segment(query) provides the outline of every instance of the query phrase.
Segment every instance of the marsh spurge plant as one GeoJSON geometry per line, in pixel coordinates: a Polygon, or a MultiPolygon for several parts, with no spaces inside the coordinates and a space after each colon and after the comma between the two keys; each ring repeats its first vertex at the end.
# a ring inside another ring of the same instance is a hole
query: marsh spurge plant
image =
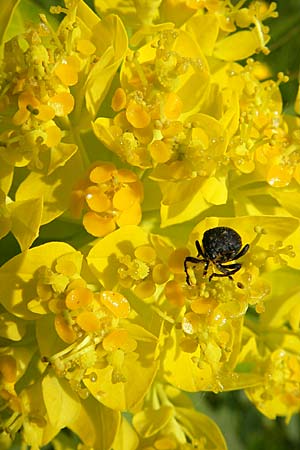
{"type": "Polygon", "coordinates": [[[96,0],[94,13],[83,0],[65,0],[65,6],[51,6],[50,11],[26,10],[25,3],[11,0],[1,12],[0,127],[0,238],[12,233],[20,250],[0,267],[0,398],[1,448],[37,449],[52,442],[56,449],[69,445],[82,450],[146,450],[183,449],[222,450],[227,448],[221,431],[212,420],[194,407],[189,393],[243,390],[256,408],[270,420],[283,415],[287,421],[300,410],[300,231],[299,227],[300,171],[300,124],[297,115],[284,115],[279,85],[289,80],[282,72],[272,79],[267,66],[254,60],[258,52],[268,53],[269,30],[264,21],[277,16],[275,3],[220,0],[106,1],[96,0]],[[66,426],[73,434],[61,432],[66,426]]]}

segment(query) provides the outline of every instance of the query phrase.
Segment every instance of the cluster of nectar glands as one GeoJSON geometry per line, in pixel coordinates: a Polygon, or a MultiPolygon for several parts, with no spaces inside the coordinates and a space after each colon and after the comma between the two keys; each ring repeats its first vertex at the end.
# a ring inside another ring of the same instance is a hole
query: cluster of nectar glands
{"type": "MultiPolygon", "coordinates": [[[[264,308],[263,304],[266,298],[270,293],[270,287],[267,281],[261,278],[261,274],[266,268],[269,261],[280,266],[286,266],[288,258],[296,257],[292,245],[286,245],[281,241],[276,241],[265,248],[260,245],[261,236],[268,234],[268,229],[257,226],[254,228],[255,236],[249,244],[249,249],[245,255],[240,269],[235,273],[234,277],[235,283],[223,283],[225,280],[221,282],[210,283],[209,280],[214,275],[214,267],[208,268],[208,275],[203,276],[204,267],[203,263],[195,264],[191,268],[190,274],[192,278],[192,284],[186,287],[188,296],[197,298],[198,295],[203,296],[203,292],[199,290],[201,286],[209,291],[216,288],[221,289],[220,294],[220,299],[227,299],[225,302],[228,302],[228,294],[233,299],[237,296],[240,302],[246,302],[247,305],[255,307],[257,313],[263,312],[264,308]]],[[[210,298],[210,294],[204,294],[210,298]]]]}
{"type": "Polygon", "coordinates": [[[44,15],[40,15],[40,24],[29,28],[24,34],[15,37],[5,44],[0,87],[1,96],[0,111],[5,119],[5,126],[0,135],[0,153],[4,160],[13,166],[27,166],[33,170],[48,169],[49,157],[48,153],[51,149],[64,147],[64,152],[73,145],[64,141],[69,114],[73,111],[75,102],[70,90],[78,81],[79,73],[89,64],[96,48],[91,42],[81,37],[80,27],[73,26],[76,18],[68,9],[63,9],[67,16],[57,32],[52,29],[44,15]]]}
{"type": "Polygon", "coordinates": [[[279,348],[272,352],[268,352],[268,356],[261,361],[257,363],[263,374],[263,382],[256,387],[246,389],[247,396],[256,406],[258,410],[271,419],[275,419],[278,416],[286,416],[287,422],[291,416],[300,411],[300,357],[295,353],[283,348],[279,348]]]}
{"type": "Polygon", "coordinates": [[[240,108],[239,128],[228,144],[228,155],[236,168],[243,173],[250,173],[258,169],[270,185],[276,187],[283,187],[288,185],[293,177],[298,181],[299,175],[299,126],[296,119],[283,118],[281,115],[282,111],[282,101],[279,89],[279,84],[288,81],[288,77],[279,72],[277,82],[270,80],[259,82],[255,76],[255,63],[249,59],[246,67],[241,71],[232,70],[229,75],[236,80],[236,86],[239,86],[240,108]]]}
{"type": "Polygon", "coordinates": [[[122,159],[133,165],[141,167],[151,167],[176,160],[182,144],[186,139],[182,123],[179,119],[182,112],[185,107],[178,91],[181,81],[196,73],[201,77],[207,78],[207,62],[193,48],[191,57],[182,54],[180,47],[184,38],[181,31],[166,30],[155,37],[150,49],[151,57],[146,60],[142,57],[144,51],[132,53],[124,63],[121,74],[121,87],[116,90],[112,100],[112,109],[118,113],[109,123],[109,127],[107,131],[106,119],[97,119],[94,124],[94,130],[97,136],[101,140],[122,159]]]}
{"type": "MultiPolygon", "coordinates": [[[[121,73],[121,87],[117,89],[112,101],[112,109],[119,114],[110,120],[99,118],[94,124],[94,130],[99,139],[122,159],[134,165],[142,167],[158,167],[153,174],[154,179],[178,179],[212,175],[220,166],[229,164],[230,156],[226,151],[228,144],[227,128],[229,118],[239,114],[239,110],[234,111],[231,100],[233,95],[222,84],[228,84],[227,76],[222,80],[218,74],[209,74],[209,65],[203,53],[196,44],[193,34],[189,34],[189,28],[177,30],[165,30],[153,39],[152,43],[141,48],[124,62],[121,73]],[[191,89],[190,96],[194,98],[187,102],[182,93],[186,88],[188,79],[191,89]],[[198,79],[198,83],[193,94],[193,77],[198,79]],[[182,53],[182,44],[188,49],[188,55],[182,53]],[[216,92],[216,83],[220,89],[216,92]]],[[[259,49],[267,51],[265,44],[268,39],[268,29],[261,24],[267,18],[276,16],[274,3],[264,9],[256,1],[248,8],[241,8],[240,4],[234,6],[225,2],[214,2],[213,7],[206,2],[197,2],[195,9],[207,9],[220,19],[219,28],[228,33],[232,33],[238,28],[248,28],[253,24],[257,31],[257,39],[261,44],[259,49]],[[221,20],[226,15],[225,23],[221,20]]],[[[247,148],[250,144],[242,129],[241,140],[233,159],[245,172],[254,170],[253,157],[249,157],[247,148]]],[[[250,84],[240,78],[236,84],[239,88],[242,83],[250,84]]],[[[242,113],[245,101],[239,98],[242,113]]],[[[243,66],[236,65],[239,72],[243,66]]],[[[229,128],[233,129],[235,118],[229,128]]],[[[251,96],[257,93],[252,89],[251,96]]],[[[228,63],[222,63],[226,69],[228,63]]],[[[238,92],[238,96],[242,96],[242,92],[238,92]]]]}
{"type": "MultiPolygon", "coordinates": [[[[193,354],[198,350],[198,360],[193,362],[206,368],[218,378],[218,374],[225,364],[230,360],[231,354],[236,343],[236,334],[235,327],[237,322],[244,317],[248,307],[247,297],[243,289],[239,288],[235,282],[227,278],[218,279],[217,281],[209,281],[209,277],[204,278],[198,272],[193,280],[196,284],[191,286],[186,285],[183,290],[185,298],[185,310],[181,322],[182,335],[179,344],[182,351],[188,353],[193,354]]],[[[203,269],[203,265],[199,263],[199,272],[203,269]]]]}
{"type": "Polygon", "coordinates": [[[134,172],[127,169],[117,169],[114,164],[106,162],[94,163],[87,177],[79,181],[73,189],[71,197],[71,211],[75,217],[80,217],[82,210],[86,209],[83,216],[83,224],[87,232],[97,237],[102,237],[115,230],[117,226],[120,227],[127,225],[136,225],[140,223],[142,217],[141,204],[143,197],[143,184],[134,172]]]}
{"type": "Polygon", "coordinates": [[[155,303],[161,307],[165,300],[174,307],[181,308],[184,304],[183,284],[185,279],[183,267],[184,260],[188,253],[187,248],[177,248],[165,237],[147,232],[139,226],[128,226],[115,231],[106,236],[94,245],[87,258],[89,265],[106,289],[131,290],[137,298],[148,303],[155,303]]]}
{"type": "Polygon", "coordinates": [[[186,255],[185,251],[182,253],[181,249],[169,250],[169,257],[165,259],[160,257],[153,245],[148,244],[139,246],[134,250],[133,255],[127,254],[119,257],[119,264],[118,272],[120,285],[127,288],[131,288],[137,297],[141,299],[161,302],[166,297],[169,302],[174,306],[179,307],[183,306],[184,300],[183,292],[181,286],[183,279],[182,263],[186,255]]]}
{"type": "MultiPolygon", "coordinates": [[[[285,258],[296,256],[291,245],[283,246],[282,242],[276,242],[265,249],[258,245],[260,237],[268,231],[257,227],[256,236],[249,246],[249,250],[243,258],[242,263],[234,275],[234,280],[228,271],[216,273],[220,278],[213,278],[216,269],[213,264],[208,265],[204,258],[205,252],[201,259],[187,257],[187,261],[191,261],[191,271],[189,271],[189,281],[183,289],[185,300],[185,311],[181,323],[183,333],[180,345],[183,351],[190,353],[194,353],[200,345],[202,363],[208,363],[214,373],[219,371],[222,363],[229,360],[234,343],[233,339],[234,335],[233,326],[236,320],[245,316],[249,306],[254,306],[257,313],[262,313],[264,309],[264,302],[270,293],[270,287],[267,281],[261,279],[261,274],[270,258],[276,264],[283,265],[287,263],[285,258]]],[[[222,270],[226,269],[225,262],[222,270]]],[[[202,252],[209,250],[204,248],[202,252]]]]}
{"type": "MultiPolygon", "coordinates": [[[[124,327],[120,324],[120,320],[128,318],[130,311],[130,305],[126,298],[117,292],[105,291],[96,292],[76,273],[74,264],[65,256],[58,258],[53,270],[43,266],[36,272],[36,290],[37,298],[28,303],[28,308],[33,312],[54,314],[54,329],[61,340],[69,346],[54,354],[43,357],[43,361],[49,363],[58,375],[66,378],[74,389],[82,396],[89,395],[82,384],[86,370],[92,367],[101,360],[111,363],[110,359],[112,354],[133,351],[137,344],[124,327]]],[[[89,373],[90,380],[94,377],[89,373]]]]}

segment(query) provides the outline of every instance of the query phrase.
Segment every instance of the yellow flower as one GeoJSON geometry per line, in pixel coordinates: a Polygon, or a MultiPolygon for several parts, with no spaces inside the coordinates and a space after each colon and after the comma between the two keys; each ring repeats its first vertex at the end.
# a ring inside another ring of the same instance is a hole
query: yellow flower
{"type": "Polygon", "coordinates": [[[279,348],[269,355],[268,359],[264,361],[263,366],[264,383],[256,387],[248,389],[246,391],[248,398],[254,403],[258,410],[270,419],[274,419],[278,416],[285,416],[288,422],[292,415],[299,412],[300,408],[300,396],[299,392],[300,384],[300,357],[283,349],[279,348]]]}
{"type": "MultiPolygon", "coordinates": [[[[115,409],[125,409],[139,401],[146,393],[149,385],[159,366],[155,360],[149,365],[145,365],[145,360],[151,357],[156,345],[156,337],[141,326],[133,323],[130,304],[126,297],[117,291],[102,289],[84,264],[82,255],[67,244],[50,243],[29,250],[26,254],[17,255],[0,269],[0,278],[5,281],[1,295],[5,293],[11,284],[15,284],[17,278],[22,281],[12,298],[7,298],[5,306],[12,314],[26,321],[31,321],[35,329],[36,337],[32,343],[32,351],[37,351],[42,362],[40,375],[44,374],[47,364],[53,373],[52,377],[63,378],[73,393],[83,399],[87,399],[90,392],[104,404],[115,409]],[[132,390],[132,376],[139,378],[139,389],[132,390]],[[142,343],[147,339],[147,351],[142,343]],[[18,265],[20,270],[14,270],[18,265]],[[28,278],[27,273],[33,273],[28,278]],[[121,390],[125,396],[120,395],[121,390]]],[[[11,357],[5,356],[0,367],[5,377],[5,389],[9,396],[14,396],[14,353],[11,357]]]]}
{"type": "MultiPolygon", "coordinates": [[[[10,168],[11,172],[19,172],[18,167],[26,167],[29,171],[22,172],[23,184],[18,186],[17,200],[25,200],[43,198],[42,213],[39,217],[40,222],[47,223],[62,213],[68,206],[73,169],[80,173],[89,163],[86,151],[81,142],[80,131],[86,129],[100,106],[115,73],[127,49],[127,36],[123,25],[117,16],[109,16],[101,21],[82,1],[66,2],[66,7],[51,7],[52,14],[64,14],[64,18],[56,28],[51,26],[45,14],[39,14],[40,23],[30,25],[22,34],[14,35],[3,47],[3,60],[1,65],[0,102],[0,110],[4,120],[0,132],[0,152],[1,162],[10,168]],[[56,180],[60,179],[66,188],[58,194],[53,182],[48,179],[54,172],[56,180]],[[46,204],[51,197],[57,199],[55,208],[47,209],[46,204]]],[[[12,178],[6,191],[11,187],[12,178]]]]}
{"type": "Polygon", "coordinates": [[[142,47],[137,54],[132,53],[128,56],[121,73],[121,87],[116,90],[112,102],[112,108],[119,113],[111,120],[100,118],[95,121],[94,130],[97,136],[112,150],[131,164],[142,167],[151,167],[163,162],[176,159],[178,151],[174,145],[174,139],[178,147],[185,139],[185,135],[182,125],[177,119],[198,108],[206,88],[208,80],[208,67],[205,57],[196,43],[188,34],[181,30],[176,31],[166,30],[156,37],[152,44],[142,47]],[[155,142],[165,144],[165,150],[163,145],[155,151],[155,142]],[[192,98],[187,96],[193,92],[192,98]]]}
{"type": "MultiPolygon", "coordinates": [[[[204,450],[215,447],[221,450],[226,450],[226,445],[224,439],[219,429],[213,421],[203,414],[193,410],[193,406],[191,400],[183,393],[173,387],[164,385],[159,383],[155,383],[150,393],[157,398],[156,407],[154,408],[149,400],[146,400],[143,410],[135,413],[132,420],[132,424],[139,440],[139,446],[150,450],[179,449],[190,449],[197,447],[204,450]],[[175,396],[177,398],[174,403],[175,396]]],[[[121,425],[123,433],[126,430],[124,420],[121,425]]]]}
{"type": "Polygon", "coordinates": [[[88,262],[92,270],[107,290],[120,287],[126,292],[130,290],[139,299],[147,302],[163,304],[166,295],[170,306],[165,305],[167,309],[172,305],[180,308],[183,304],[184,297],[181,285],[185,277],[183,269],[183,262],[187,253],[187,249],[175,249],[167,239],[158,235],[150,235],[141,228],[134,226],[127,226],[110,234],[93,246],[88,255],[88,262]],[[176,284],[172,289],[171,284],[176,284]]]}
{"type": "Polygon", "coordinates": [[[212,206],[226,203],[231,181],[241,173],[255,173],[254,179],[262,178],[273,186],[288,185],[294,172],[290,164],[297,164],[297,150],[293,149],[293,159],[283,155],[282,142],[288,139],[284,124],[280,117],[281,101],[278,84],[288,79],[280,73],[278,83],[270,81],[260,82],[252,59],[245,67],[233,61],[247,58],[259,50],[267,51],[265,46],[269,38],[262,23],[267,18],[276,16],[274,3],[267,7],[252,4],[247,8],[235,7],[221,1],[212,3],[202,2],[193,5],[189,2],[187,7],[199,9],[199,13],[192,15],[180,29],[165,29],[159,32],[153,30],[151,43],[139,47],[137,51],[130,53],[123,64],[120,79],[120,87],[115,90],[111,105],[116,114],[112,119],[100,117],[93,124],[95,134],[105,145],[122,159],[135,166],[153,169],[149,176],[159,183],[162,193],[161,213],[163,226],[171,225],[188,220],[212,206]],[[269,151],[263,162],[269,167],[261,169],[262,155],[269,151]],[[205,33],[199,31],[207,28],[209,23],[209,31],[205,33]],[[208,9],[208,13],[204,15],[202,9],[208,9]]]}
{"type": "Polygon", "coordinates": [[[74,99],[69,91],[67,83],[62,83],[55,72],[55,44],[50,38],[52,31],[47,23],[46,18],[42,16],[40,28],[33,27],[21,36],[14,38],[5,45],[5,62],[2,69],[6,76],[6,81],[3,87],[5,93],[3,98],[5,102],[2,108],[5,115],[4,108],[17,109],[12,118],[10,126],[2,134],[3,145],[2,155],[11,165],[22,166],[28,165],[34,169],[40,169],[44,167],[40,154],[54,147],[59,146],[64,134],[52,119],[65,116],[72,112],[74,105],[74,99]],[[18,59],[19,63],[18,71],[12,72],[14,59],[18,59]],[[40,30],[43,25],[43,32],[40,30]]]}

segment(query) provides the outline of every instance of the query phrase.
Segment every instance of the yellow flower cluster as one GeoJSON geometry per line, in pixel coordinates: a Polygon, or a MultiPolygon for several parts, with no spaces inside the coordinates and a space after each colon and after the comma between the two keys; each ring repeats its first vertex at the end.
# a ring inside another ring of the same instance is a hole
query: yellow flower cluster
{"type": "Polygon", "coordinates": [[[251,403],[267,418],[285,417],[287,421],[300,410],[300,222],[300,118],[283,113],[280,84],[289,80],[282,72],[273,81],[267,67],[255,59],[258,52],[268,55],[269,28],[263,22],[277,16],[275,2],[231,0],[95,1],[95,12],[82,0],[65,0],[65,4],[37,14],[37,22],[15,30],[22,10],[13,0],[1,16],[0,112],[0,247],[2,262],[0,276],[0,447],[6,450],[20,446],[37,450],[51,442],[55,448],[98,450],[228,449],[218,425],[195,408],[187,392],[244,390],[251,403]],[[7,243],[14,237],[21,248],[8,252],[7,243]],[[71,430],[73,440],[67,443],[64,428],[71,430]]]}
{"type": "Polygon", "coordinates": [[[140,204],[143,198],[143,185],[135,173],[126,169],[116,169],[115,165],[111,163],[98,163],[90,170],[88,179],[80,180],[78,184],[74,187],[71,200],[71,209],[74,216],[80,216],[80,214],[85,202],[90,210],[84,214],[83,220],[83,224],[86,230],[94,236],[101,237],[115,230],[116,226],[135,225],[140,223],[142,214],[140,204]]]}

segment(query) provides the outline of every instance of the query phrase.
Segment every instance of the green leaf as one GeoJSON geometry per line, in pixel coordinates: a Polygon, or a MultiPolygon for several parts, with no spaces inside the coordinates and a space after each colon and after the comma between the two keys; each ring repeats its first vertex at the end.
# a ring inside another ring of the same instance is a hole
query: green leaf
{"type": "Polygon", "coordinates": [[[7,200],[9,200],[1,189],[0,190],[0,239],[1,239],[8,234],[11,228],[11,218],[8,209],[6,205],[7,200]]]}
{"type": "Polygon", "coordinates": [[[46,411],[42,395],[41,382],[38,381],[22,390],[19,396],[20,401],[22,405],[22,415],[26,418],[23,422],[23,431],[22,429],[23,438],[28,445],[35,449],[40,448],[44,442],[44,433],[47,426],[47,421],[45,424],[44,418],[46,411]],[[37,416],[40,420],[34,420],[37,416]]]}
{"type": "Polygon", "coordinates": [[[44,357],[50,357],[64,349],[66,345],[60,338],[57,333],[54,326],[54,322],[55,314],[48,314],[44,315],[36,321],[36,337],[39,347],[40,354],[44,357]]]}
{"type": "Polygon", "coordinates": [[[230,227],[238,231],[241,236],[244,243],[251,243],[257,236],[256,228],[263,229],[266,233],[261,235],[258,246],[266,249],[277,241],[281,241],[285,242],[289,236],[293,234],[299,227],[299,220],[293,217],[259,216],[243,216],[241,217],[209,217],[199,223],[193,230],[190,238],[193,242],[197,239],[202,239],[203,234],[207,229],[219,226],[225,226],[230,227]]]}
{"type": "Polygon", "coordinates": [[[6,162],[1,156],[0,159],[0,190],[1,190],[6,194],[8,194],[10,188],[12,183],[14,172],[14,167],[6,162]]]}
{"type": "Polygon", "coordinates": [[[186,30],[193,35],[195,40],[199,44],[205,55],[212,56],[214,46],[218,36],[219,30],[219,25],[217,17],[213,14],[197,15],[195,14],[191,19],[187,21],[186,30]]]}
{"type": "Polygon", "coordinates": [[[78,148],[76,144],[72,144],[61,142],[57,145],[57,146],[52,148],[50,154],[50,159],[48,169],[48,175],[52,174],[58,167],[64,166],[69,159],[74,155],[78,148]]]}
{"type": "Polygon", "coordinates": [[[128,0],[125,2],[121,0],[95,0],[95,7],[100,16],[105,15],[103,14],[108,14],[112,11],[119,14],[125,24],[128,26],[136,25],[137,20],[135,3],[134,0],[128,0]]]}

